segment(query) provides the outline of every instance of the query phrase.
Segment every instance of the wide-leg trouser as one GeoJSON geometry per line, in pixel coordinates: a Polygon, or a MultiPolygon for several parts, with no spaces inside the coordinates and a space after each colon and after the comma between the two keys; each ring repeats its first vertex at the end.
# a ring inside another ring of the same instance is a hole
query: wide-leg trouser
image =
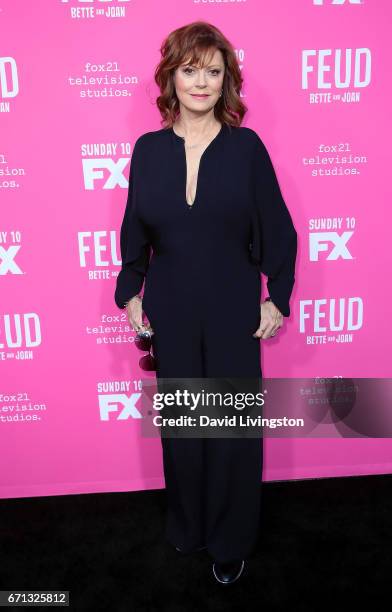
{"type": "MultiPolygon", "coordinates": [[[[259,532],[262,473],[262,438],[166,438],[161,436],[164,473],[167,497],[166,538],[173,545],[189,550],[204,544],[211,556],[220,562],[246,558],[254,548],[259,532]]],[[[167,377],[249,377],[261,379],[260,352],[260,340],[251,337],[259,323],[259,316],[247,320],[235,322],[229,328],[218,319],[194,320],[185,329],[179,330],[177,326],[158,325],[154,326],[153,348],[157,361],[157,379],[167,377]]]]}

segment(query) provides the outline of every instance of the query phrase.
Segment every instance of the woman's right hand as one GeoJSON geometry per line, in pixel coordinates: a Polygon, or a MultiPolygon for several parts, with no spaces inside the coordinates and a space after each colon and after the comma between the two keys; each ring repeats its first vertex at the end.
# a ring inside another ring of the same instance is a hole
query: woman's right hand
{"type": "Polygon", "coordinates": [[[126,308],[128,319],[133,331],[139,332],[148,330],[152,333],[154,333],[152,328],[149,322],[144,323],[143,320],[142,299],[139,296],[135,296],[126,303],[126,308]]]}

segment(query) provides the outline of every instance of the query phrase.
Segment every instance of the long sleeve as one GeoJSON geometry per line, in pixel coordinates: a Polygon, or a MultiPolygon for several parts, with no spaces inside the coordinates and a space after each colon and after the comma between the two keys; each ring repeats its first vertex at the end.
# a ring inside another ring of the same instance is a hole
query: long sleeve
{"type": "Polygon", "coordinates": [[[284,316],[288,317],[290,313],[290,306],[289,302],[295,280],[295,266],[297,251],[297,234],[281,192],[274,168],[267,150],[259,136],[255,133],[257,137],[255,145],[253,160],[253,172],[255,193],[252,226],[252,234],[251,257],[258,265],[261,272],[268,276],[267,287],[272,301],[284,316]]]}
{"type": "Polygon", "coordinates": [[[138,215],[136,201],[136,180],[138,173],[138,140],[135,144],[130,165],[128,195],[120,233],[120,245],[122,264],[121,269],[118,275],[115,293],[115,301],[117,306],[122,309],[125,308],[125,303],[131,298],[138,294],[143,285],[144,279],[148,269],[151,250],[151,246],[143,224],[138,215]]]}

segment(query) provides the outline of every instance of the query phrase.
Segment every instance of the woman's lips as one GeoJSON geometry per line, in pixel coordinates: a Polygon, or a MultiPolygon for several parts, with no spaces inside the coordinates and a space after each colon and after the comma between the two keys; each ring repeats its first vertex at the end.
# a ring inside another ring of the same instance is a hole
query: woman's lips
{"type": "Polygon", "coordinates": [[[200,99],[204,99],[210,96],[207,94],[191,94],[192,97],[200,99]]]}

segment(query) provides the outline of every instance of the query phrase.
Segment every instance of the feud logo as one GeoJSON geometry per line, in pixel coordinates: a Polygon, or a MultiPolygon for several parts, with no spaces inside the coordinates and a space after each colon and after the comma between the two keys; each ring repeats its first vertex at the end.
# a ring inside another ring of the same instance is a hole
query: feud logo
{"type": "Polygon", "coordinates": [[[369,48],[364,47],[362,48],[346,48],[304,49],[302,52],[302,89],[306,90],[311,87],[315,89],[331,89],[333,86],[338,89],[344,89],[350,87],[364,88],[368,86],[371,80],[371,72],[372,56],[369,48]]]}
{"type": "Polygon", "coordinates": [[[33,311],[28,313],[22,313],[0,314],[0,349],[8,348],[12,349],[25,347],[30,348],[38,346],[42,343],[42,336],[40,318],[38,314],[33,311]]]}
{"type": "Polygon", "coordinates": [[[342,5],[346,4],[350,5],[356,5],[363,4],[365,0],[313,0],[313,4],[315,5],[319,5],[320,6],[329,4],[334,5],[342,5]]]}
{"type": "Polygon", "coordinates": [[[101,231],[78,231],[78,246],[80,266],[84,269],[88,265],[98,267],[107,267],[111,265],[121,266],[121,261],[118,255],[116,239],[117,232],[113,230],[108,231],[105,230],[101,231]]]}
{"type": "Polygon", "coordinates": [[[300,325],[299,329],[300,333],[316,333],[339,332],[345,330],[350,332],[363,328],[364,310],[363,299],[358,296],[350,297],[310,299],[302,299],[299,303],[299,317],[300,325]]]}
{"type": "MultiPolygon", "coordinates": [[[[106,4],[111,2],[126,3],[132,1],[130,0],[95,0],[97,4],[98,3],[106,3],[106,4]]],[[[76,2],[78,2],[82,4],[88,3],[90,4],[94,2],[94,0],[76,0],[76,2]]],[[[70,0],[61,0],[62,3],[67,4],[68,4],[70,0]]]]}
{"type": "Polygon", "coordinates": [[[0,57],[0,98],[5,99],[12,98],[16,97],[19,92],[19,85],[17,65],[15,59],[11,57],[0,57]]]}

